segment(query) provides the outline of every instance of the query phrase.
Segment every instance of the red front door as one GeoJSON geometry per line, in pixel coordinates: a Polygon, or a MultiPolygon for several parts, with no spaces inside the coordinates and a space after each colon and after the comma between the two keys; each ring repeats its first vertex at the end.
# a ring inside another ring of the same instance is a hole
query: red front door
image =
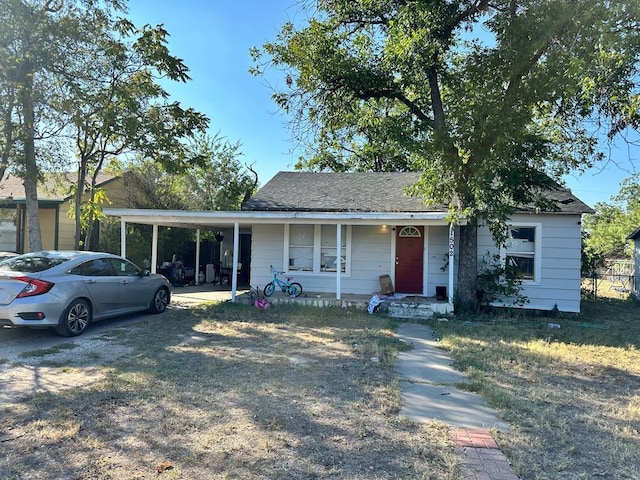
{"type": "Polygon", "coordinates": [[[396,228],[396,246],[395,291],[401,293],[410,293],[423,294],[423,269],[424,247],[424,227],[405,226],[396,228]]]}

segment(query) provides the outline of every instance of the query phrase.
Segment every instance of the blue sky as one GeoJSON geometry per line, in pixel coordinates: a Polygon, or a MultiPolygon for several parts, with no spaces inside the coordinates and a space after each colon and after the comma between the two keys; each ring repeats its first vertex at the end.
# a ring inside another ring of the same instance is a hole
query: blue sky
{"type": "MultiPolygon", "coordinates": [[[[170,34],[169,45],[171,53],[183,59],[190,69],[191,81],[185,84],[173,84],[168,87],[173,99],[204,113],[211,118],[211,134],[219,133],[230,141],[242,143],[243,163],[253,163],[263,185],[279,171],[294,169],[297,158],[284,117],[280,114],[271,98],[271,90],[264,79],[251,76],[248,71],[252,64],[248,49],[274,39],[282,24],[287,21],[303,22],[305,17],[295,0],[237,0],[233,1],[211,0],[130,0],[128,17],[137,25],[162,23],[170,34]]],[[[606,154],[612,159],[607,164],[598,166],[581,175],[566,176],[567,185],[577,196],[591,206],[598,202],[607,202],[618,192],[620,182],[640,168],[640,148],[621,143],[606,154]]],[[[272,71],[270,82],[277,87],[285,81],[272,71]]]]}

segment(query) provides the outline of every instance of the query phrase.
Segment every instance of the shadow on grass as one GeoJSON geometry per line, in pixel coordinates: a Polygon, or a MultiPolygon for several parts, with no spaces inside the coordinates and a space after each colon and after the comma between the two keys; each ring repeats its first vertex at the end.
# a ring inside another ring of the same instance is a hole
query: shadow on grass
{"type": "Polygon", "coordinates": [[[371,362],[372,352],[398,347],[388,330],[395,324],[387,319],[354,312],[281,307],[262,310],[230,303],[186,310],[175,310],[108,333],[108,337],[131,353],[92,368],[100,368],[105,378],[87,388],[37,394],[25,399],[14,412],[0,412],[10,435],[0,437],[7,455],[0,462],[0,478],[18,478],[22,472],[37,472],[38,478],[153,478],[158,465],[170,466],[176,478],[338,478],[361,479],[392,478],[451,478],[451,453],[443,426],[420,427],[397,418],[397,388],[393,366],[384,362],[371,362]]]}

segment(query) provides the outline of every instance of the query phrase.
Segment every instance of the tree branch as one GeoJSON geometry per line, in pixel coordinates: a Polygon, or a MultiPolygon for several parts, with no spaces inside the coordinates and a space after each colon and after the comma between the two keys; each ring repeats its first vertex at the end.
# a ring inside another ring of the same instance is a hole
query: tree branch
{"type": "Polygon", "coordinates": [[[557,37],[567,26],[573,17],[575,13],[577,2],[573,1],[574,8],[566,11],[546,37],[543,38],[541,44],[530,57],[522,60],[509,79],[509,83],[505,92],[503,109],[505,110],[514,105],[518,88],[520,87],[524,78],[531,70],[548,50],[550,46],[557,37]]]}

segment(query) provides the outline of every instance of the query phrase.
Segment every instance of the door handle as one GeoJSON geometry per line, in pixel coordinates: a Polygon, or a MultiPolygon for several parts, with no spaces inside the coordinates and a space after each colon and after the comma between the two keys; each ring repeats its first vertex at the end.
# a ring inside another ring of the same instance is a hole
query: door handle
{"type": "Polygon", "coordinates": [[[97,282],[94,280],[86,280],[85,283],[91,285],[95,284],[97,282]]]}

